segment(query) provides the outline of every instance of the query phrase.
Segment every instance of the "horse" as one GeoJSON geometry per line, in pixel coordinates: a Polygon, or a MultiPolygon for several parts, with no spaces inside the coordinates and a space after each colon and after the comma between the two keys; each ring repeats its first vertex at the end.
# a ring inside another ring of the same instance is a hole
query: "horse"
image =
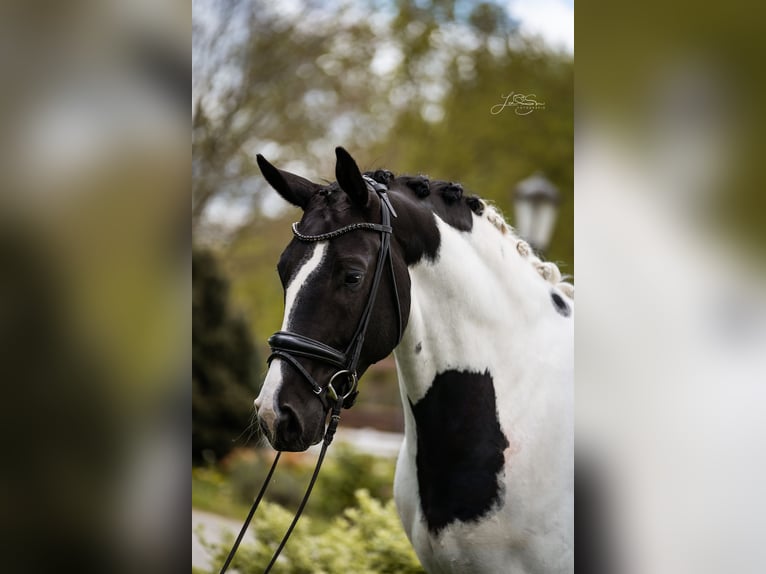
{"type": "Polygon", "coordinates": [[[425,570],[430,573],[558,573],[573,572],[573,348],[574,290],[553,263],[542,261],[490,203],[465,192],[460,184],[417,176],[396,176],[388,170],[362,172],[345,148],[336,148],[336,182],[322,185],[275,167],[259,154],[256,160],[266,180],[283,199],[302,209],[302,219],[293,226],[294,236],[281,255],[277,269],[285,293],[281,338],[298,337],[296,353],[283,352],[289,344],[271,341],[273,352],[266,377],[255,403],[259,426],[276,450],[301,451],[322,440],[328,409],[324,394],[339,395],[347,408],[354,400],[357,378],[372,364],[394,352],[406,428],[395,472],[394,497],[403,528],[425,570]],[[331,359],[358,343],[353,374],[331,359]],[[360,316],[369,326],[359,343],[360,316]]]}

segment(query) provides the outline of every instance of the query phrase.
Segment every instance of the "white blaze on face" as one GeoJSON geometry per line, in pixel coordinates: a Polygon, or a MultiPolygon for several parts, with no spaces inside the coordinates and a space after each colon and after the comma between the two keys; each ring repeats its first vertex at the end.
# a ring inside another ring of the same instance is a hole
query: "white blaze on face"
{"type": "MultiPolygon", "coordinates": [[[[319,242],[314,245],[313,252],[303,263],[287,287],[285,294],[285,311],[281,330],[289,332],[292,320],[293,308],[300,292],[307,284],[314,271],[319,268],[326,252],[327,242],[319,242]]],[[[267,426],[269,432],[273,434],[275,430],[275,424],[278,417],[278,407],[276,401],[282,382],[282,376],[281,361],[274,359],[270,366],[259,395],[254,402],[259,417],[267,426]]]]}

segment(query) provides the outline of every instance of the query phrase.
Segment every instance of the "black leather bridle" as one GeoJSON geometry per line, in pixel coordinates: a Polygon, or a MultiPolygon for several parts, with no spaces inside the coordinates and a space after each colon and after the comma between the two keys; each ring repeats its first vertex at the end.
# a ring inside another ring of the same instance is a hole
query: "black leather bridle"
{"type": "Polygon", "coordinates": [[[330,408],[330,400],[335,401],[343,398],[343,407],[350,408],[353,404],[358,393],[357,386],[358,380],[357,367],[380,285],[386,260],[388,260],[396,308],[398,326],[397,345],[402,335],[402,325],[401,308],[396,285],[394,268],[390,248],[392,230],[391,217],[396,215],[387,194],[387,187],[367,176],[363,176],[371,190],[377,193],[381,201],[381,224],[364,222],[351,224],[333,231],[316,235],[304,235],[298,229],[298,223],[292,225],[293,235],[300,241],[309,243],[330,240],[350,232],[361,230],[380,232],[381,242],[371,288],[366,304],[353,335],[345,351],[341,351],[322,342],[303,335],[286,331],[277,331],[268,340],[271,350],[268,362],[276,358],[282,359],[300,373],[326,408],[330,408]],[[302,357],[328,364],[338,369],[323,388],[300,363],[297,357],[302,357]],[[348,381],[346,387],[341,389],[334,387],[342,376],[348,381]]]}
{"type": "MultiPolygon", "coordinates": [[[[292,367],[307,381],[327,412],[332,413],[324,435],[322,448],[310,482],[292,522],[264,572],[266,574],[270,571],[284,547],[305,507],[317,477],[328,447],[332,441],[338,425],[342,408],[351,408],[358,394],[358,364],[378,292],[386,261],[388,260],[396,309],[397,325],[397,346],[403,336],[403,321],[390,246],[392,232],[391,217],[396,217],[396,213],[387,195],[388,187],[367,176],[363,176],[369,188],[379,196],[381,207],[381,223],[362,222],[351,224],[333,231],[316,235],[304,235],[298,229],[298,222],[292,225],[294,237],[303,242],[315,242],[331,240],[346,233],[361,230],[373,231],[381,233],[381,242],[374,274],[367,301],[354,333],[345,351],[341,351],[322,342],[301,334],[284,331],[275,332],[268,340],[271,350],[268,360],[269,365],[276,358],[283,360],[292,367]],[[328,364],[337,369],[323,387],[300,362],[299,357],[328,364]],[[336,385],[345,376],[346,385],[336,389],[336,385]]],[[[275,458],[271,468],[254,502],[239,534],[220,572],[224,574],[231,562],[269,483],[281,455],[281,450],[275,458]]]]}

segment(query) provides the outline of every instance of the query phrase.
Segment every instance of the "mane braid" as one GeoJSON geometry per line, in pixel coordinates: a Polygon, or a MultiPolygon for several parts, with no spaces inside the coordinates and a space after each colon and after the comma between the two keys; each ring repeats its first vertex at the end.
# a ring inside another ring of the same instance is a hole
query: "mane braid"
{"type": "Polygon", "coordinates": [[[542,260],[525,240],[519,237],[514,228],[508,224],[502,212],[492,203],[476,195],[465,195],[461,184],[455,182],[430,180],[427,176],[422,175],[414,176],[396,176],[388,170],[380,169],[364,173],[382,185],[390,186],[394,182],[398,182],[413,191],[416,197],[423,199],[435,192],[439,193],[450,207],[455,208],[464,202],[467,207],[478,217],[487,221],[500,232],[503,240],[513,243],[518,253],[531,264],[542,278],[557,288],[570,299],[574,300],[574,285],[568,281],[572,276],[563,276],[556,263],[542,260]]]}
{"type": "Polygon", "coordinates": [[[570,299],[574,300],[574,285],[566,281],[572,277],[562,275],[558,267],[554,262],[544,261],[535,253],[527,242],[520,238],[513,227],[508,224],[501,211],[494,204],[476,196],[466,197],[466,202],[471,210],[481,218],[486,220],[501,233],[503,240],[513,242],[519,254],[529,262],[541,276],[545,280],[556,287],[570,299]]]}

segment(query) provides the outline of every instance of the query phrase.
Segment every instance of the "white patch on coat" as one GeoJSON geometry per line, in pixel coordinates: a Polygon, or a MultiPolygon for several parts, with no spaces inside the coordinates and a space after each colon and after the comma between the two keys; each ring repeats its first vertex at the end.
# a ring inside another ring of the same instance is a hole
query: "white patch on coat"
{"type": "MultiPolygon", "coordinates": [[[[285,293],[285,310],[281,330],[289,332],[291,324],[293,311],[300,292],[308,283],[312,275],[321,265],[327,249],[327,242],[316,242],[312,247],[313,251],[301,266],[287,287],[285,293]]],[[[273,434],[275,430],[275,424],[279,414],[276,398],[282,385],[282,376],[281,361],[276,357],[271,363],[258,397],[255,399],[254,403],[259,419],[265,423],[269,432],[273,434]]]]}
{"type": "Polygon", "coordinates": [[[412,282],[410,319],[402,341],[395,353],[405,415],[405,439],[398,459],[394,495],[404,527],[426,571],[442,573],[569,573],[573,568],[573,302],[569,300],[572,316],[563,319],[551,302],[551,280],[560,280],[559,274],[544,278],[533,255],[507,246],[519,242],[510,229],[500,230],[495,222],[474,214],[472,232],[460,232],[435,216],[442,240],[436,261],[423,260],[409,269],[412,282]],[[499,423],[512,448],[506,450],[503,505],[476,522],[452,522],[435,537],[429,532],[419,503],[416,460],[417,444],[416,425],[409,406],[424,397],[436,374],[450,369],[482,372],[489,370],[494,380],[499,423]]]}

